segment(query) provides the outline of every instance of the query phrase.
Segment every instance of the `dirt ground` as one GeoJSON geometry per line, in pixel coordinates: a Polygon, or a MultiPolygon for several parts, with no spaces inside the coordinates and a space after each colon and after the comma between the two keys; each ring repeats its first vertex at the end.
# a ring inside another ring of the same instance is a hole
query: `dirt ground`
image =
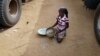
{"type": "Polygon", "coordinates": [[[0,37],[0,56],[100,56],[100,48],[96,41],[93,28],[93,23],[94,11],[89,10],[84,8],[86,7],[83,7],[83,4],[81,0],[74,0],[76,1],[70,0],[32,0],[34,1],[30,2],[23,6],[22,15],[20,21],[19,20],[18,24],[11,28],[6,30],[2,29],[1,28],[0,37]],[[37,35],[37,30],[42,27],[48,27],[53,25],[56,20],[57,19],[55,19],[58,14],[58,9],[61,7],[66,7],[68,9],[69,13],[70,26],[68,30],[67,31],[67,36],[61,44],[59,44],[54,40],[56,39],[51,40],[46,37],[40,36],[37,35]]]}

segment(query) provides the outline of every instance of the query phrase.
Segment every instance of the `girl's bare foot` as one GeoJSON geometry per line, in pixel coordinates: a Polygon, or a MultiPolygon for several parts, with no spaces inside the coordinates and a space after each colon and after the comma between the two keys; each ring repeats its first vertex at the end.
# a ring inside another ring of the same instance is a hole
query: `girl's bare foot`
{"type": "Polygon", "coordinates": [[[56,38],[57,42],[60,43],[63,41],[63,38],[56,38]]]}

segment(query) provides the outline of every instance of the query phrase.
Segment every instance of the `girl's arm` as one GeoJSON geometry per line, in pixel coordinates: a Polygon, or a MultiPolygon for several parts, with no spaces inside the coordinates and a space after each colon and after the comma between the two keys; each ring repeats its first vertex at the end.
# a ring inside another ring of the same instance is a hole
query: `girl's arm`
{"type": "Polygon", "coordinates": [[[58,23],[58,19],[56,22],[52,27],[55,27],[58,23]]]}

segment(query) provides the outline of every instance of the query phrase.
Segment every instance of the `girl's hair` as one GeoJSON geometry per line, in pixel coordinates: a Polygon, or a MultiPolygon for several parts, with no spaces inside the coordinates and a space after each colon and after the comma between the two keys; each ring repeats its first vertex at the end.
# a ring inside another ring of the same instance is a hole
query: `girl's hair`
{"type": "Polygon", "coordinates": [[[60,12],[64,13],[66,16],[67,18],[68,16],[68,10],[65,8],[60,8],[59,11],[60,12]]]}

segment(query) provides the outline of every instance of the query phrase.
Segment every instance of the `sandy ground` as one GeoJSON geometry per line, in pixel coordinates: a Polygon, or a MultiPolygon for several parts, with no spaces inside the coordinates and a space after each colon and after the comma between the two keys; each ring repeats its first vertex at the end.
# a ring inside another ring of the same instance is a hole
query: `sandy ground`
{"type": "Polygon", "coordinates": [[[17,25],[7,30],[1,32],[0,35],[0,56],[100,56],[100,48],[96,41],[93,29],[93,21],[94,11],[88,10],[86,10],[83,6],[83,4],[81,0],[74,0],[76,1],[70,0],[35,0],[31,2],[30,2],[23,6],[22,16],[21,19],[17,25]],[[57,19],[55,19],[58,14],[57,10],[61,7],[67,7],[67,8],[69,12],[70,26],[68,30],[67,31],[67,36],[61,44],[59,44],[53,39],[54,40],[50,40],[46,37],[38,36],[37,34],[37,30],[42,27],[48,27],[52,25],[53,25],[56,20],[57,19]],[[26,23],[29,22],[28,24],[26,23]]]}
{"type": "Polygon", "coordinates": [[[30,38],[30,35],[31,37],[34,27],[34,26],[36,23],[39,17],[39,15],[42,3],[43,3],[43,0],[33,0],[32,2],[26,3],[26,4],[22,6],[22,15],[20,20],[17,25],[9,29],[5,30],[1,29],[0,36],[0,56],[19,56],[23,55],[27,48],[30,41],[29,42],[30,38]],[[28,24],[26,23],[29,22],[28,24]]]}

